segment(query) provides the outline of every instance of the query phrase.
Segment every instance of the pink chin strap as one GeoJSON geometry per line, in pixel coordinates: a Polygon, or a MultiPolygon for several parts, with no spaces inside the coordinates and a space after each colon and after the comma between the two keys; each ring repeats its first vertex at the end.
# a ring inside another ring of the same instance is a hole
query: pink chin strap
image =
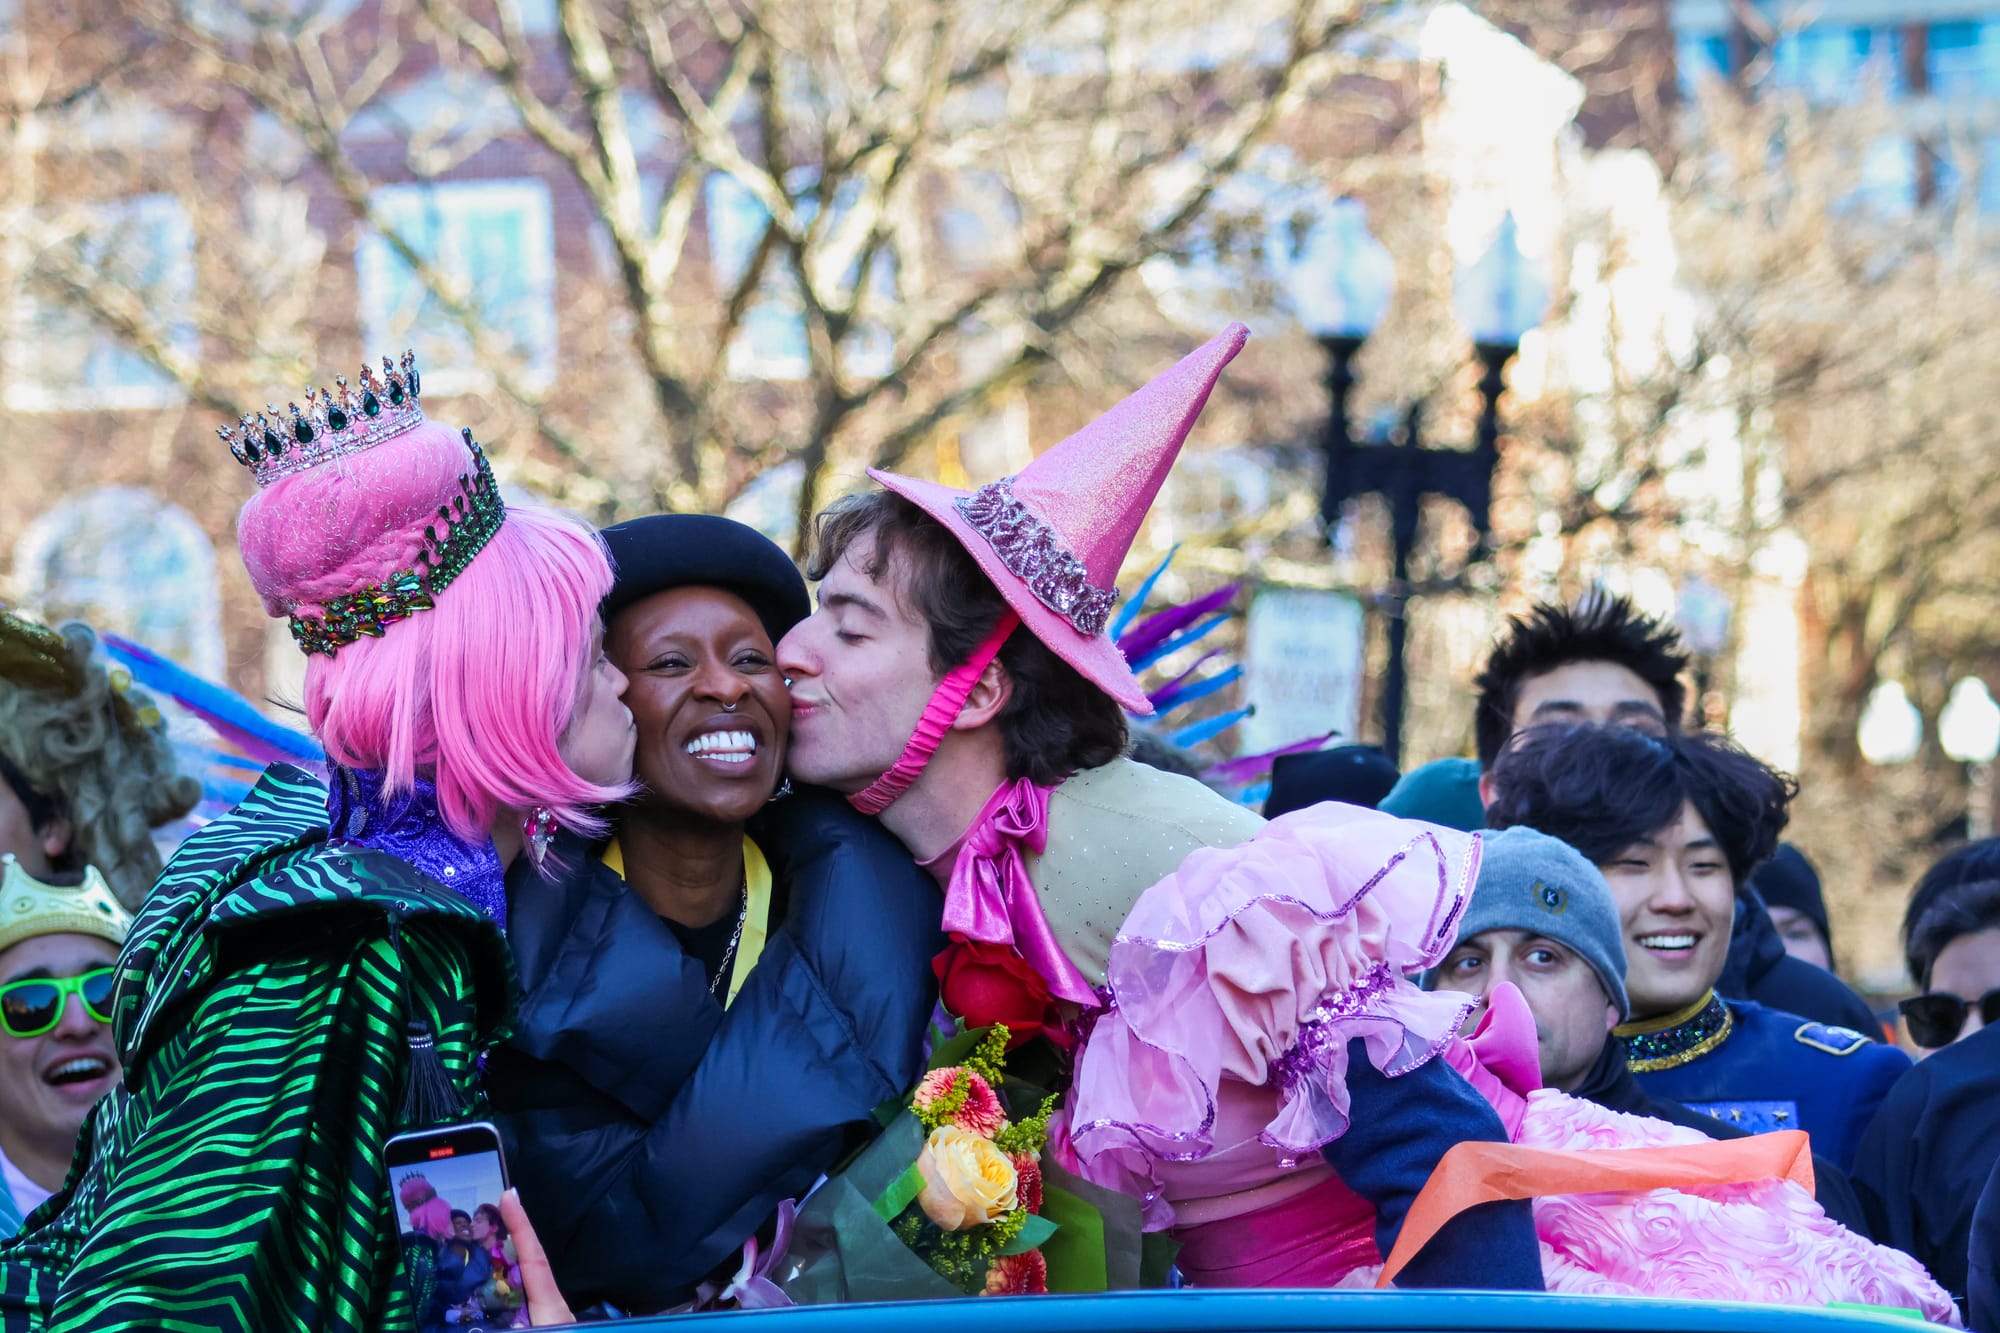
{"type": "Polygon", "coordinates": [[[970,691],[1021,620],[1015,612],[1008,608],[967,660],[947,673],[934,691],[917,726],[896,762],[865,789],[846,798],[857,811],[876,817],[902,796],[920,775],[963,708],[970,691]]]}

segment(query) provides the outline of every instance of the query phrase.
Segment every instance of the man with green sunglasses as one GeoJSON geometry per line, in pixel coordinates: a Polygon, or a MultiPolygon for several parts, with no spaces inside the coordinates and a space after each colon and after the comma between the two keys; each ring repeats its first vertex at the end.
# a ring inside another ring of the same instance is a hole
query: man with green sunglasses
{"type": "Polygon", "coordinates": [[[72,877],[50,873],[48,882],[30,875],[11,853],[0,857],[0,1238],[13,1234],[24,1216],[61,1185],[69,1169],[77,1136],[95,1102],[118,1082],[121,1073],[110,1025],[115,964],[131,921],[100,874],[91,867],[72,877]]]}

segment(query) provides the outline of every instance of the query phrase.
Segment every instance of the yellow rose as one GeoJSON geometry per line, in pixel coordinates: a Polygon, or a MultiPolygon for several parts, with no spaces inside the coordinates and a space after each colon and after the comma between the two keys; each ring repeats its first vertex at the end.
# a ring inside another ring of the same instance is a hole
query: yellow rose
{"type": "Polygon", "coordinates": [[[1017,1169],[993,1142],[950,1124],[932,1131],[916,1163],[924,1184],[917,1200],[925,1215],[942,1230],[957,1231],[993,1221],[1014,1210],[1017,1205],[1017,1169]]]}

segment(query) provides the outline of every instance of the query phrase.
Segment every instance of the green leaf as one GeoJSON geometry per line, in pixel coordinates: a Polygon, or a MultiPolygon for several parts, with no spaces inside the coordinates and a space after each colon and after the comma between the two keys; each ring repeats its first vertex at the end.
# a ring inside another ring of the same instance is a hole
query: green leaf
{"type": "Polygon", "coordinates": [[[1001,1248],[997,1254],[1004,1256],[1019,1254],[1038,1247],[1057,1233],[1057,1224],[1046,1217],[1030,1214],[1013,1241],[1001,1248]]]}

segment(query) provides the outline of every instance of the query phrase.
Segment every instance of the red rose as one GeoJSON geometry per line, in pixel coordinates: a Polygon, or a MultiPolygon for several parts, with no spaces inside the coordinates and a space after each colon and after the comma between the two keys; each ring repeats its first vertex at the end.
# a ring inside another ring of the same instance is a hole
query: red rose
{"type": "Polygon", "coordinates": [[[969,1030],[1003,1023],[1009,1030],[1010,1049],[1041,1033],[1045,1024],[1053,1022],[1052,995],[1044,979],[1011,947],[953,937],[952,943],[932,961],[939,984],[941,1001],[948,1012],[962,1020],[969,1030]]]}

